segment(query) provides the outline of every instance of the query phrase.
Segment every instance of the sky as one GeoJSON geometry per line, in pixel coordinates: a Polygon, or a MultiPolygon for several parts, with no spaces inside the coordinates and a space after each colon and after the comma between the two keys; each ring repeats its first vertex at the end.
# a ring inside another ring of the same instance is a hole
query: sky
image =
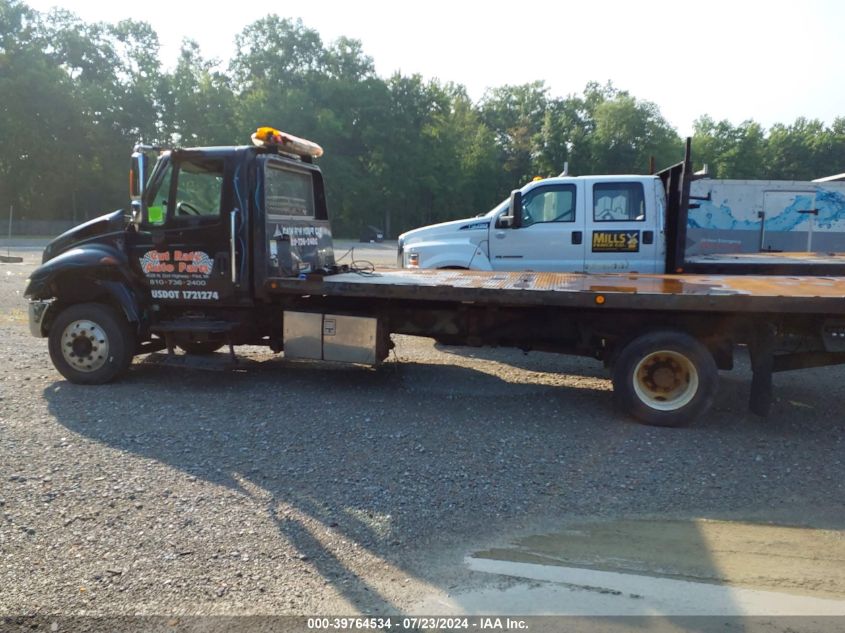
{"type": "Polygon", "coordinates": [[[747,0],[616,2],[600,0],[574,2],[430,0],[422,2],[251,0],[242,4],[189,0],[146,0],[134,3],[93,0],[23,0],[39,12],[59,5],[88,21],[113,22],[128,18],[149,22],[160,36],[162,61],[168,68],[174,66],[183,37],[197,40],[204,55],[226,62],[235,53],[234,36],[250,23],[270,13],[300,19],[329,43],[341,35],[362,40],[364,52],[373,58],[378,74],[387,77],[395,71],[464,84],[473,99],[480,99],[486,88],[544,80],[553,97],[580,93],[588,81],[610,82],[639,99],[655,102],[667,120],[683,135],[691,133],[694,120],[704,114],[736,124],[751,118],[768,127],[777,122],[791,123],[799,116],[830,122],[845,111],[845,1],[821,0],[754,2],[747,0]]]}

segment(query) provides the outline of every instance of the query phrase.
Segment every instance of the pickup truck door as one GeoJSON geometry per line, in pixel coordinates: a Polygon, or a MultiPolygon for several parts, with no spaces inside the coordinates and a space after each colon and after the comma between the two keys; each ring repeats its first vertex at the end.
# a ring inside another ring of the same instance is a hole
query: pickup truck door
{"type": "Polygon", "coordinates": [[[495,225],[491,228],[490,241],[490,262],[494,270],[519,271],[584,271],[584,207],[575,184],[550,184],[536,187],[524,193],[522,226],[518,228],[505,228],[495,225]]]}
{"type": "MultiPolygon", "coordinates": [[[[153,302],[204,305],[216,305],[237,302],[243,293],[232,281],[230,229],[230,213],[233,209],[231,183],[231,161],[213,156],[186,152],[176,160],[172,160],[147,193],[147,217],[130,245],[131,263],[140,278],[147,282],[153,302]]],[[[236,263],[239,267],[244,253],[238,251],[236,263]]]]}
{"type": "Polygon", "coordinates": [[[652,186],[645,187],[643,181],[618,180],[607,180],[587,183],[587,239],[586,272],[627,272],[650,273],[662,272],[661,264],[658,260],[658,241],[663,238],[655,228],[658,222],[656,206],[652,196],[652,186]]]}

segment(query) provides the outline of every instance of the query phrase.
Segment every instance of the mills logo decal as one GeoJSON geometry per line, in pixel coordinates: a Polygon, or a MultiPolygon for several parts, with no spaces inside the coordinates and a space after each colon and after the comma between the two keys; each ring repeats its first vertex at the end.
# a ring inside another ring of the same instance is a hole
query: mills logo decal
{"type": "Polygon", "coordinates": [[[594,231],[592,234],[592,252],[639,252],[640,240],[640,231],[610,230],[608,231],[594,231]]]}
{"type": "Polygon", "coordinates": [[[207,253],[200,251],[185,252],[177,250],[170,252],[160,252],[151,249],[140,258],[141,268],[145,275],[170,274],[196,275],[203,277],[210,277],[213,267],[213,261],[207,253]]]}

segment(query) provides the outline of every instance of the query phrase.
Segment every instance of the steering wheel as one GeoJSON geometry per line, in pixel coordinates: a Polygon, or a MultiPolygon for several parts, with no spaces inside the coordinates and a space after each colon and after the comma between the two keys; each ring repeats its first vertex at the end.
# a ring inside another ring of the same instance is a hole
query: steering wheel
{"type": "Polygon", "coordinates": [[[614,219],[614,215],[612,211],[610,209],[606,209],[599,215],[599,219],[602,220],[607,221],[612,220],[614,219]]]}
{"type": "Polygon", "coordinates": [[[195,207],[189,203],[182,201],[177,203],[176,208],[178,214],[183,215],[201,215],[201,212],[195,207]]]}

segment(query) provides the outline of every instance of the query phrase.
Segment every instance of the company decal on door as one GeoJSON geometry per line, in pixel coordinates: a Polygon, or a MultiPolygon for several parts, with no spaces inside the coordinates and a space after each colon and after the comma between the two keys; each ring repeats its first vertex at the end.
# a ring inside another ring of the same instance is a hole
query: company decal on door
{"type": "Polygon", "coordinates": [[[607,231],[594,231],[592,234],[592,252],[639,252],[640,242],[640,231],[609,230],[607,231]]]}
{"type": "Polygon", "coordinates": [[[141,270],[150,283],[152,298],[167,299],[214,300],[219,298],[217,291],[197,290],[206,287],[213,268],[213,259],[204,251],[183,251],[179,250],[160,252],[151,249],[139,258],[141,270]]]}

